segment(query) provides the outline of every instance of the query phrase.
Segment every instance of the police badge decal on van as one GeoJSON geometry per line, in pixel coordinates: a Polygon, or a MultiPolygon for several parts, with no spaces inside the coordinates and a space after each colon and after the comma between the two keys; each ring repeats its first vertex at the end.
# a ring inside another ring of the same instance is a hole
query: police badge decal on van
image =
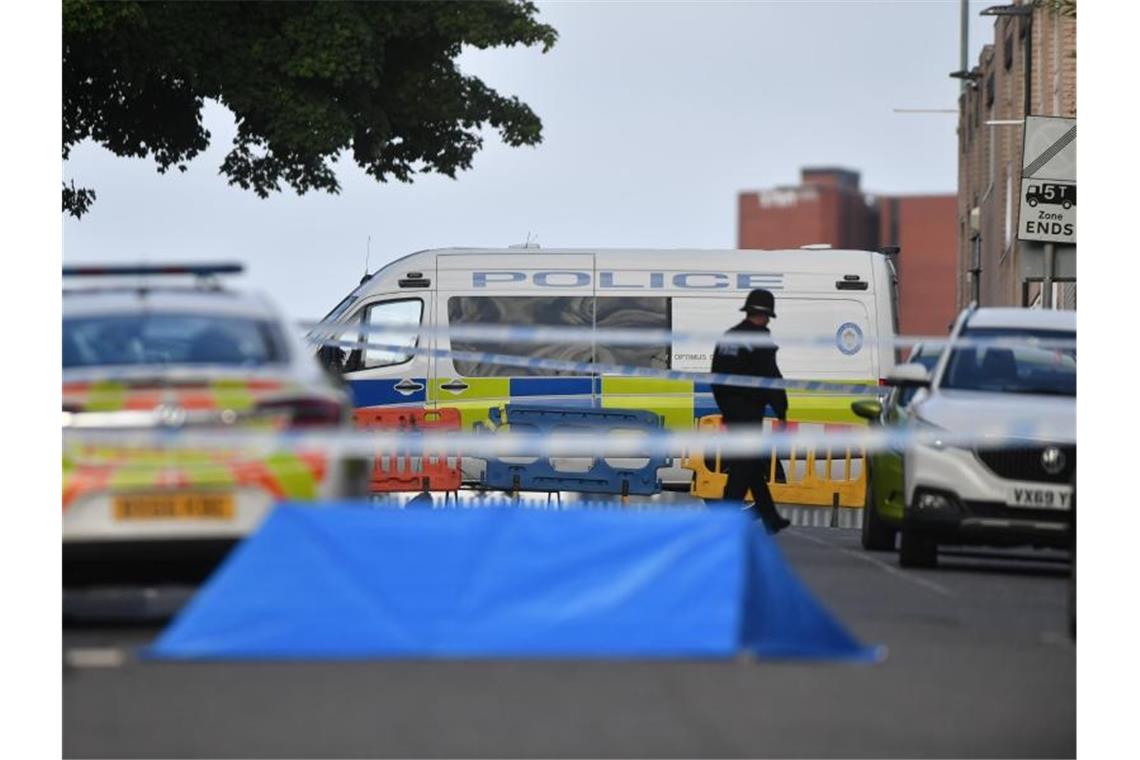
{"type": "Polygon", "coordinates": [[[856,324],[851,322],[847,322],[840,325],[836,333],[836,345],[840,352],[846,355],[850,356],[859,352],[863,346],[864,341],[862,329],[856,324]]]}

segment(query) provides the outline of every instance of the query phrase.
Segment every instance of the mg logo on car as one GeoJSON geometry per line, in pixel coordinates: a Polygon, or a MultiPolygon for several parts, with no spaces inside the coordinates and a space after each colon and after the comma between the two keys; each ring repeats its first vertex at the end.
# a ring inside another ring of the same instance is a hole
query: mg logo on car
{"type": "Polygon", "coordinates": [[[1050,475],[1057,475],[1065,468],[1066,462],[1066,458],[1063,452],[1055,446],[1051,446],[1046,448],[1042,454],[1041,461],[1043,469],[1050,475]]]}

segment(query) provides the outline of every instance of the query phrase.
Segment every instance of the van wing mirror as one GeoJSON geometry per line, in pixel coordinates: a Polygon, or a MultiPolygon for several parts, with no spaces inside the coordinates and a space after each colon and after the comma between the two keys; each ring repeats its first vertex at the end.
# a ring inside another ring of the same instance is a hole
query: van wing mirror
{"type": "Polygon", "coordinates": [[[852,411],[858,416],[873,422],[878,421],[883,411],[883,406],[880,400],[874,399],[865,399],[852,402],[851,407],[852,411]]]}
{"type": "Polygon", "coordinates": [[[926,388],[930,386],[931,380],[929,373],[923,365],[916,363],[907,363],[896,366],[887,376],[886,381],[887,385],[902,388],[926,388]]]}
{"type": "Polygon", "coordinates": [[[345,351],[337,346],[327,345],[323,345],[318,349],[317,358],[321,365],[333,374],[338,375],[343,374],[345,367],[345,351]]]}

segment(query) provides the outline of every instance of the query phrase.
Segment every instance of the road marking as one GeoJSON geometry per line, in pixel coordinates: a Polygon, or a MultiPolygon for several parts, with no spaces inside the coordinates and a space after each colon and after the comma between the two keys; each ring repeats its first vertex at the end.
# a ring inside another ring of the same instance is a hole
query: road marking
{"type": "Polygon", "coordinates": [[[127,660],[127,655],[123,650],[115,648],[73,648],[68,650],[65,655],[65,660],[68,665],[75,668],[115,668],[123,666],[127,660]]]}
{"type": "Polygon", "coordinates": [[[847,555],[870,563],[897,578],[911,582],[939,594],[952,597],[957,595],[952,590],[936,582],[911,573],[905,572],[893,565],[882,561],[867,552],[854,551],[817,537],[799,532],[789,532],[789,535],[801,538],[815,543],[833,548],[847,555]]]}

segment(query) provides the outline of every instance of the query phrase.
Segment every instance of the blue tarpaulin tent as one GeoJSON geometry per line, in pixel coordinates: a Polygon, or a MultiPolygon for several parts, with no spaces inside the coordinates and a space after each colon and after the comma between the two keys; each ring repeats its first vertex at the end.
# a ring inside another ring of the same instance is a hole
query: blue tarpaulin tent
{"type": "Polygon", "coordinates": [[[577,508],[565,510],[530,510],[506,506],[470,509],[398,510],[347,503],[335,505],[282,505],[236,549],[148,651],[160,658],[626,657],[731,657],[746,649],[763,656],[873,660],[876,651],[862,646],[810,595],[785,564],[775,544],[743,512],[731,510],[577,508]]]}

